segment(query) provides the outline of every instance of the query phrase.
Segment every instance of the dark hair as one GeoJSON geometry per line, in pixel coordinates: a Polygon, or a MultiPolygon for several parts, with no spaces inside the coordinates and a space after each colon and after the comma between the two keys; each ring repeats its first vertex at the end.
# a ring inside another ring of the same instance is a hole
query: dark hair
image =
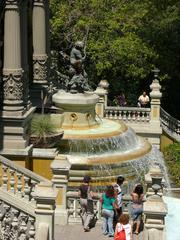
{"type": "Polygon", "coordinates": [[[127,224],[128,224],[129,220],[129,215],[127,214],[121,214],[121,216],[119,218],[119,222],[124,225],[127,224]]]}
{"type": "Polygon", "coordinates": [[[91,177],[89,176],[84,176],[83,182],[85,183],[89,183],[91,181],[91,177]]]}
{"type": "Polygon", "coordinates": [[[110,186],[107,186],[106,191],[106,196],[110,198],[113,198],[114,196],[114,188],[111,184],[110,186]]]}
{"type": "Polygon", "coordinates": [[[134,190],[134,193],[138,194],[139,198],[142,193],[143,195],[143,186],[141,184],[137,184],[134,190]]]}
{"type": "Polygon", "coordinates": [[[125,178],[121,175],[120,174],[117,178],[117,184],[121,184],[120,185],[124,182],[125,178]]]}

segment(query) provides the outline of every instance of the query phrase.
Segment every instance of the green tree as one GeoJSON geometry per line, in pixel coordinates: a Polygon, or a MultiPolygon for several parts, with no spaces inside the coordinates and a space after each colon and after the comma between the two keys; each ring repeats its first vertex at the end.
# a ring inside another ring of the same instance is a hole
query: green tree
{"type": "Polygon", "coordinates": [[[167,90],[175,97],[169,101],[169,109],[173,110],[172,107],[177,95],[172,87],[176,86],[180,77],[178,65],[180,53],[179,49],[180,45],[179,26],[180,22],[179,5],[179,1],[151,0],[72,0],[51,0],[50,4],[52,17],[51,18],[52,47],[58,51],[62,50],[69,53],[73,43],[77,40],[82,40],[87,34],[88,29],[87,54],[87,70],[92,85],[96,86],[101,79],[107,79],[110,84],[110,97],[111,101],[121,90],[125,92],[129,104],[135,104],[138,96],[143,89],[149,90],[149,85],[152,80],[151,70],[155,67],[161,68],[161,73],[160,78],[164,94],[167,90]]]}

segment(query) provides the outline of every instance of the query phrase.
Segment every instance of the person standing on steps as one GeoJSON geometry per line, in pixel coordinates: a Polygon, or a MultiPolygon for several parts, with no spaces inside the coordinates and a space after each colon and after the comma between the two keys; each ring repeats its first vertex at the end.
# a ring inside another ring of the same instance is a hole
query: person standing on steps
{"type": "Polygon", "coordinates": [[[85,176],[83,180],[83,182],[79,188],[79,190],[78,194],[80,198],[81,210],[81,214],[82,222],[84,227],[84,231],[88,232],[89,230],[90,232],[90,228],[89,226],[91,221],[93,217],[94,212],[93,211],[93,201],[92,199],[94,194],[93,193],[90,185],[91,177],[89,176],[85,176]]]}
{"type": "Polygon", "coordinates": [[[114,187],[112,186],[108,186],[105,192],[105,193],[102,194],[101,203],[102,201],[102,208],[103,224],[102,228],[103,232],[104,235],[108,235],[110,237],[114,237],[113,221],[114,213],[114,208],[115,210],[118,206],[117,207],[114,191],[114,187]]]}
{"type": "Polygon", "coordinates": [[[137,184],[134,189],[132,193],[131,192],[132,204],[132,213],[133,225],[136,225],[135,229],[134,234],[138,235],[139,233],[140,226],[142,217],[143,209],[143,200],[144,196],[143,191],[143,186],[141,184],[137,184]]]}
{"type": "Polygon", "coordinates": [[[122,198],[123,194],[122,191],[121,186],[123,183],[125,179],[122,175],[121,175],[117,177],[116,184],[114,186],[115,195],[118,208],[116,210],[116,215],[114,217],[114,226],[115,226],[118,220],[122,213],[122,198]]]}

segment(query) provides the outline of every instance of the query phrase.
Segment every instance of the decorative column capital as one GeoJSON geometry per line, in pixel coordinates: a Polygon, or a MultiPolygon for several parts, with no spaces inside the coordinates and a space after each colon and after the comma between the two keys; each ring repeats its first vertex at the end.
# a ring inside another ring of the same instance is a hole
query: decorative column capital
{"type": "Polygon", "coordinates": [[[41,83],[46,82],[47,78],[48,70],[48,56],[45,54],[39,55],[35,55],[34,53],[33,58],[33,66],[34,72],[33,70],[34,76],[34,82],[41,83]]]}
{"type": "Polygon", "coordinates": [[[39,6],[43,6],[45,4],[45,0],[34,0],[33,5],[39,6]]]}
{"type": "Polygon", "coordinates": [[[18,8],[19,3],[20,5],[21,0],[6,0],[5,5],[6,3],[5,8],[6,9],[14,9],[18,8]]]}
{"type": "Polygon", "coordinates": [[[22,80],[23,70],[21,69],[13,69],[15,70],[7,69],[3,69],[3,73],[4,91],[4,100],[6,101],[10,101],[14,100],[19,101],[23,101],[23,84],[22,80]]]}

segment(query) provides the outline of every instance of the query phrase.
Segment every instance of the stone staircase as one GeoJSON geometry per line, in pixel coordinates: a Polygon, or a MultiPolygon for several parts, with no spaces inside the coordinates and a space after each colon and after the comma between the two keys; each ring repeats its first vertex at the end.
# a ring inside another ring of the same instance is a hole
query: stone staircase
{"type": "Polygon", "coordinates": [[[0,186],[0,239],[4,240],[5,239],[27,239],[34,240],[32,239],[45,240],[47,239],[52,240],[54,239],[54,219],[55,199],[57,194],[52,185],[51,181],[48,180],[36,174],[25,168],[16,165],[11,161],[1,156],[0,157],[0,174],[1,172],[0,181],[1,185],[0,186]]]}

